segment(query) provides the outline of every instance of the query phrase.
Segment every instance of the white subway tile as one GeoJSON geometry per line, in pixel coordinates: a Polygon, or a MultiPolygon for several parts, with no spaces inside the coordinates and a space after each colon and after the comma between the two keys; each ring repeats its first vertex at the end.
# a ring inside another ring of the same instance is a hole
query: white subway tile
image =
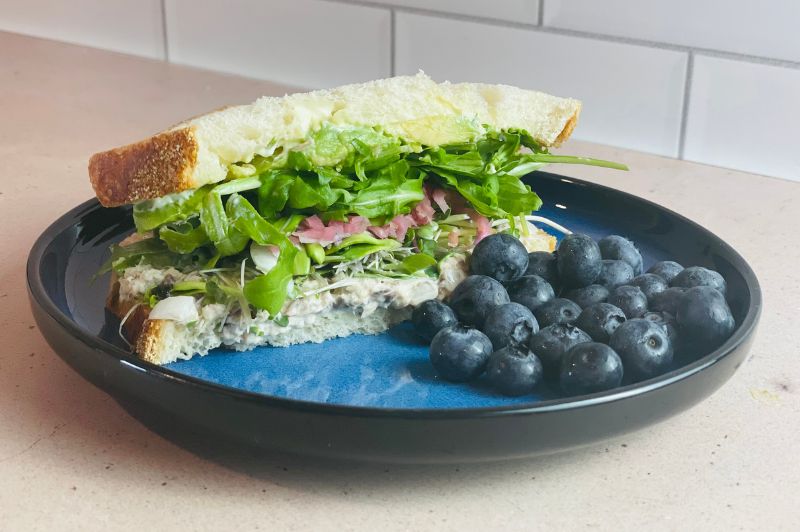
{"type": "Polygon", "coordinates": [[[800,61],[800,33],[797,29],[800,18],[800,3],[796,0],[767,0],[759,2],[742,0],[545,0],[543,25],[703,48],[795,61],[800,61]]]}
{"type": "Polygon", "coordinates": [[[695,57],[689,104],[689,111],[684,153],[686,159],[796,180],[800,180],[800,151],[797,146],[800,135],[800,70],[724,59],[699,55],[695,57]]]}
{"type": "Polygon", "coordinates": [[[0,30],[8,31],[148,57],[164,59],[162,10],[160,0],[117,0],[100,2],[96,0],[73,0],[62,2],[43,0],[3,0],[0,4],[0,30]]]}
{"type": "Polygon", "coordinates": [[[373,2],[390,6],[417,8],[450,13],[531,24],[538,24],[539,0],[496,0],[492,1],[482,0],[371,0],[373,2]]]}
{"type": "Polygon", "coordinates": [[[396,67],[398,74],[415,72],[421,68],[437,80],[468,81],[511,84],[584,100],[584,107],[575,134],[576,138],[672,156],[677,155],[687,58],[683,53],[505,27],[410,14],[398,13],[396,21],[396,67]]]}
{"type": "Polygon", "coordinates": [[[212,0],[167,0],[166,8],[170,61],[284,83],[289,85],[308,88],[330,87],[346,83],[390,76],[390,13],[388,9],[367,7],[316,0],[230,0],[223,2],[212,0]]]}

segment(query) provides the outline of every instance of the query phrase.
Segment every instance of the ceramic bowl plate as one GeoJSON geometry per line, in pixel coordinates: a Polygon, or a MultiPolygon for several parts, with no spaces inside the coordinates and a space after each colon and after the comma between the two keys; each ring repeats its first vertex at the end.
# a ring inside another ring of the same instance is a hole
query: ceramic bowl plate
{"type": "Polygon", "coordinates": [[[133,231],[129,208],[104,209],[92,199],[61,217],[41,235],[30,253],[27,270],[31,306],[41,331],[56,353],[87,379],[112,395],[133,413],[178,422],[218,437],[291,452],[370,460],[414,462],[499,459],[557,451],[606,439],[647,425],[688,408],[719,388],[744,361],[760,314],[761,296],[756,276],[741,256],[722,240],[696,224],[658,205],[616,190],[539,171],[527,179],[546,204],[540,213],[575,231],[598,237],[613,233],[627,235],[638,244],[647,265],[657,260],[674,259],[685,265],[701,265],[720,271],[728,281],[730,303],[738,325],[732,337],[715,351],[656,378],[599,394],[562,399],[544,387],[535,395],[509,399],[495,393],[483,383],[455,385],[438,380],[428,361],[426,347],[416,341],[408,324],[402,324],[381,335],[351,337],[284,348],[266,347],[243,353],[225,350],[160,367],[138,360],[118,338],[118,320],[103,309],[109,278],[91,279],[108,254],[107,248],[133,231]]]}

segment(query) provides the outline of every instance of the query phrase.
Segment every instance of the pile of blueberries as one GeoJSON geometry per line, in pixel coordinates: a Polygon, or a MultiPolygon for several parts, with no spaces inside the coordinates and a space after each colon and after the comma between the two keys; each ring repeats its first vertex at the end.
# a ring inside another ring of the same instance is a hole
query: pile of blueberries
{"type": "Polygon", "coordinates": [[[417,333],[430,343],[429,356],[438,376],[452,382],[468,382],[486,373],[489,382],[499,392],[513,397],[531,393],[544,380],[567,395],[599,392],[653,377],[667,371],[679,357],[686,360],[713,350],[732,334],[736,324],[726,300],[726,281],[718,272],[697,266],[685,268],[674,261],[657,262],[644,273],[641,254],[630,240],[614,234],[597,241],[584,234],[569,234],[562,239],[555,252],[528,252],[519,240],[510,234],[494,234],[483,239],[474,249],[470,262],[470,275],[457,286],[446,303],[433,298],[415,308],[412,318],[417,333]]]}

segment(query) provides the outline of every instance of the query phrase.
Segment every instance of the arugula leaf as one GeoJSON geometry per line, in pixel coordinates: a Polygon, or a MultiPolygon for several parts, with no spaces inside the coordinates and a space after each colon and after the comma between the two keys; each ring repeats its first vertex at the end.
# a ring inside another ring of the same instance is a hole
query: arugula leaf
{"type": "Polygon", "coordinates": [[[299,225],[307,216],[303,214],[293,214],[285,218],[279,218],[272,224],[282,232],[282,233],[287,234],[294,232],[299,225]]]}
{"type": "Polygon", "coordinates": [[[352,212],[371,219],[375,218],[388,219],[397,215],[410,212],[412,205],[424,199],[423,187],[423,177],[409,180],[410,166],[406,160],[399,160],[383,170],[379,176],[369,181],[368,185],[360,190],[348,205],[352,212]]]}
{"type": "Polygon", "coordinates": [[[232,225],[241,232],[260,245],[276,245],[282,253],[288,248],[294,249],[293,245],[283,233],[270,223],[266,221],[244,197],[238,194],[232,194],[228,199],[226,205],[226,213],[232,225]]]}
{"type": "Polygon", "coordinates": [[[379,241],[379,243],[371,244],[352,245],[338,255],[346,261],[350,261],[360,259],[368,255],[381,251],[389,251],[401,247],[402,245],[399,241],[392,239],[384,239],[379,241]]]}
{"type": "Polygon", "coordinates": [[[256,308],[266,310],[270,316],[276,316],[280,311],[287,297],[288,288],[293,276],[294,260],[282,260],[279,256],[279,260],[275,267],[266,274],[258,276],[246,282],[243,289],[244,295],[248,302],[256,308]]]}
{"type": "Polygon", "coordinates": [[[628,166],[623,164],[614,162],[597,159],[566,155],[555,155],[544,153],[535,153],[521,156],[524,158],[535,162],[547,164],[550,163],[577,164],[591,166],[603,167],[621,170],[629,170],[628,166]]]}
{"type": "Polygon", "coordinates": [[[158,237],[166,244],[170,251],[182,254],[187,254],[204,245],[210,242],[209,238],[202,226],[193,227],[191,223],[186,222],[182,222],[171,226],[167,225],[160,228],[158,232],[158,237]]]}
{"type": "Polygon", "coordinates": [[[497,196],[498,205],[506,212],[512,215],[525,214],[538,210],[541,206],[542,202],[538,195],[532,191],[531,187],[521,181],[518,177],[508,174],[497,174],[498,183],[497,196]]]}
{"type": "Polygon", "coordinates": [[[164,242],[154,237],[123,246],[115,244],[110,247],[111,255],[107,261],[100,267],[96,275],[101,275],[112,270],[120,273],[127,268],[141,264],[149,264],[158,268],[174,267],[180,268],[193,258],[171,252],[164,242]]]}
{"type": "Polygon", "coordinates": [[[364,244],[373,245],[380,245],[385,242],[386,239],[380,239],[367,232],[364,232],[346,237],[338,244],[327,249],[327,254],[334,254],[341,250],[345,249],[351,246],[364,244]]]}
{"type": "Polygon", "coordinates": [[[137,231],[141,233],[147,231],[152,230],[164,224],[188,218],[197,212],[204,197],[208,193],[209,187],[203,187],[198,189],[171,194],[161,197],[136,203],[133,208],[133,216],[137,231]]]}
{"type": "Polygon", "coordinates": [[[437,265],[436,259],[431,255],[423,253],[410,255],[402,260],[400,264],[400,269],[405,272],[411,274],[437,265]]]}
{"type": "Polygon", "coordinates": [[[288,296],[288,286],[296,270],[303,269],[305,265],[309,265],[308,257],[296,264],[297,249],[282,232],[265,220],[245,198],[237,194],[233,194],[227,199],[226,210],[231,222],[237,229],[260,245],[276,245],[279,249],[279,255],[275,267],[267,273],[245,283],[244,294],[248,302],[257,308],[265,310],[273,317],[279,312],[288,296]]]}
{"type": "Polygon", "coordinates": [[[249,177],[240,178],[227,181],[215,186],[212,190],[221,196],[232,194],[255,189],[261,187],[261,179],[257,176],[251,176],[249,177]]]}
{"type": "Polygon", "coordinates": [[[258,191],[258,204],[260,215],[270,219],[276,217],[285,207],[289,197],[289,191],[297,176],[296,172],[282,171],[275,171],[263,177],[261,186],[258,191]]]}
{"type": "Polygon", "coordinates": [[[237,254],[244,250],[248,243],[248,237],[231,225],[225,212],[220,195],[213,191],[205,196],[200,214],[201,226],[221,256],[228,256],[237,254]]]}

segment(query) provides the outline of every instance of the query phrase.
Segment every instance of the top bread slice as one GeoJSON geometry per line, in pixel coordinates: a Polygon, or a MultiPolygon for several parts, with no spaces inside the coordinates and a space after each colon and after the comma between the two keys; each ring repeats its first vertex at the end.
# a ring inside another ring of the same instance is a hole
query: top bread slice
{"type": "MultiPolygon", "coordinates": [[[[421,73],[414,76],[403,76],[282,97],[263,97],[251,104],[231,107],[194,118],[139,142],[92,155],[89,164],[89,175],[97,197],[104,206],[118,206],[195,188],[224,180],[231,164],[251,161],[255,155],[268,155],[287,143],[300,142],[324,123],[343,125],[378,127],[407,141],[428,144],[426,125],[440,118],[459,117],[474,119],[497,129],[517,128],[527,130],[543,147],[558,146],[569,137],[577,121],[581,105],[580,101],[504,85],[436,83],[421,73]]],[[[450,139],[455,143],[469,139],[450,139]]]]}

